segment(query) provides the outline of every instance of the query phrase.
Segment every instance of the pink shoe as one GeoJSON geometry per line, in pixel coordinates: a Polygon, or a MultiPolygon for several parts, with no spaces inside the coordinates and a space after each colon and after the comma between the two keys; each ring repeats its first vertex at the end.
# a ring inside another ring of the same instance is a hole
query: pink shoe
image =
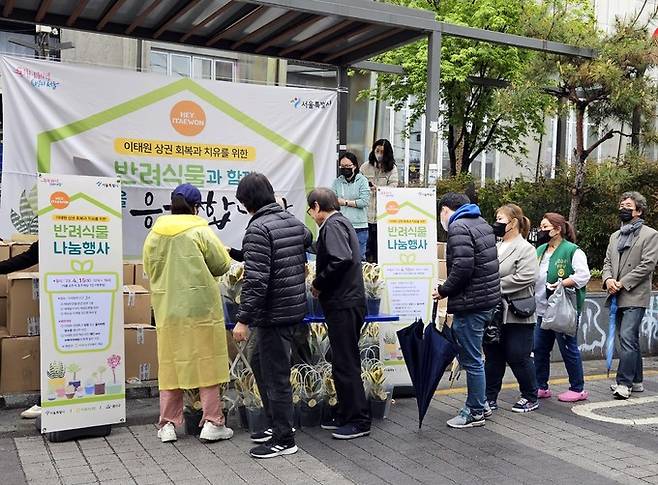
{"type": "Polygon", "coordinates": [[[577,392],[569,390],[565,392],[558,395],[558,400],[564,402],[576,402],[588,399],[589,395],[588,391],[577,392]]]}
{"type": "Polygon", "coordinates": [[[541,399],[545,399],[550,398],[552,397],[552,393],[550,389],[538,389],[538,398],[541,399]]]}

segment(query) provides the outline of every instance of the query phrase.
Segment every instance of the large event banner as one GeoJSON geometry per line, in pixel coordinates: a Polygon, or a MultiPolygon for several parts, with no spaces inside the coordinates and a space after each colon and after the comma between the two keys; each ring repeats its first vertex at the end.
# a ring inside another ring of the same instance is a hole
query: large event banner
{"type": "Polygon", "coordinates": [[[384,300],[385,312],[400,316],[399,324],[382,324],[380,328],[380,346],[382,359],[386,367],[388,381],[395,385],[410,385],[411,381],[401,352],[396,333],[399,329],[409,325],[417,319],[421,319],[426,323],[430,322],[432,305],[431,292],[437,281],[437,262],[436,244],[437,238],[436,193],[434,188],[395,188],[381,187],[377,189],[378,225],[378,260],[383,269],[386,282],[386,294],[384,300]]]}
{"type": "MultiPolygon", "coordinates": [[[[336,174],[336,93],[332,91],[269,86],[169,77],[153,74],[53,62],[3,57],[0,66],[3,84],[4,147],[0,236],[5,237],[17,233],[36,233],[36,173],[116,177],[121,180],[124,239],[124,256],[128,259],[141,259],[143,241],[158,215],[168,212],[171,189],[181,183],[191,183],[199,187],[204,195],[202,211],[225,244],[239,247],[249,217],[234,196],[240,179],[253,170],[267,175],[282,203],[302,221],[306,218],[305,194],[315,186],[330,185],[336,174]]],[[[307,219],[308,227],[316,227],[307,219]]]]}
{"type": "Polygon", "coordinates": [[[122,279],[123,275],[121,196],[121,184],[117,178],[39,174],[37,180],[39,235],[41,385],[42,433],[125,422],[124,353],[122,279]]]}

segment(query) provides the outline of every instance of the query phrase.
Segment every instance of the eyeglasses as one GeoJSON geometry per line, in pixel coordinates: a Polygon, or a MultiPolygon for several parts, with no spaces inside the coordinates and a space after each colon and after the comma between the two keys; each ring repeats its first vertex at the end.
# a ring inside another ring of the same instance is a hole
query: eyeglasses
{"type": "Polygon", "coordinates": [[[309,217],[311,214],[310,215],[311,208],[309,207],[306,212],[306,213],[309,217]]]}

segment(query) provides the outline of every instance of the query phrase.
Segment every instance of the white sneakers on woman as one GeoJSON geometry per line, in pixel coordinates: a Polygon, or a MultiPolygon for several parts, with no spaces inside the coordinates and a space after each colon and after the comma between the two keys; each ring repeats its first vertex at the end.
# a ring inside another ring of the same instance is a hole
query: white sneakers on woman
{"type": "Polygon", "coordinates": [[[172,442],[176,441],[177,437],[174,425],[171,423],[166,423],[163,427],[159,429],[157,434],[158,438],[160,438],[163,443],[172,442]]]}
{"type": "MultiPolygon", "coordinates": [[[[214,441],[227,440],[233,437],[233,430],[223,425],[222,426],[218,426],[208,421],[204,425],[200,434],[200,439],[204,441],[214,441]]],[[[173,442],[177,440],[176,430],[172,423],[168,423],[159,429],[157,434],[163,443],[173,442]]]]}

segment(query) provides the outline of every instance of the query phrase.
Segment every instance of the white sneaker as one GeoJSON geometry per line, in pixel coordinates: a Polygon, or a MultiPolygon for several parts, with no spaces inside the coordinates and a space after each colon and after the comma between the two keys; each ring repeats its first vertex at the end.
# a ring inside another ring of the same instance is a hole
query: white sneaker
{"type": "Polygon", "coordinates": [[[212,441],[227,440],[233,437],[233,430],[223,425],[222,426],[218,426],[211,422],[207,421],[204,425],[200,434],[200,439],[206,441],[212,441]]]}
{"type": "Polygon", "coordinates": [[[643,383],[639,382],[641,383],[633,383],[632,386],[632,392],[635,393],[639,393],[644,392],[644,388],[643,383]]]}
{"type": "Polygon", "coordinates": [[[623,385],[617,385],[613,393],[614,397],[618,399],[628,399],[631,395],[631,388],[627,387],[623,385]]]}
{"type": "Polygon", "coordinates": [[[173,442],[177,440],[177,437],[174,425],[171,423],[166,423],[163,427],[159,429],[157,434],[158,438],[160,438],[163,443],[173,442]]]}
{"type": "Polygon", "coordinates": [[[36,405],[35,405],[30,408],[26,410],[21,413],[21,417],[25,419],[35,419],[40,416],[42,411],[40,406],[36,405]]]}

